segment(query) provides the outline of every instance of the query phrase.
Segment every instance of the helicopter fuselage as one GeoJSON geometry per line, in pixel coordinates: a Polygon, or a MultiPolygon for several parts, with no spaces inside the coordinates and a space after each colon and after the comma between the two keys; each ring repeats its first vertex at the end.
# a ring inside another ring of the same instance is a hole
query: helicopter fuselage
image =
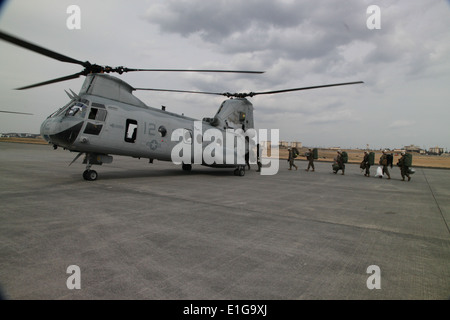
{"type": "Polygon", "coordinates": [[[69,95],[72,101],[48,117],[41,125],[41,134],[44,139],[55,146],[62,147],[71,151],[90,155],[91,163],[96,164],[108,163],[112,161],[111,155],[118,155],[161,160],[166,161],[173,161],[173,148],[188,150],[190,154],[188,159],[184,158],[188,164],[196,163],[194,148],[199,145],[202,153],[211,143],[217,144],[226,157],[226,152],[231,153],[234,160],[230,163],[206,163],[200,158],[200,164],[225,167],[237,167],[245,164],[243,158],[238,158],[235,140],[244,137],[238,133],[235,133],[227,127],[230,123],[237,127],[253,124],[251,104],[245,99],[235,99],[240,101],[230,101],[231,107],[227,108],[225,100],[214,119],[198,120],[161,109],[152,108],[146,105],[131,94],[133,88],[121,80],[112,76],[100,74],[88,75],[79,94],[69,95]],[[222,138],[204,140],[204,134],[209,130],[215,130],[223,133],[222,138]],[[251,119],[247,118],[245,112],[239,111],[235,112],[233,104],[243,105],[250,111],[251,119]],[[233,139],[233,144],[227,144],[226,139],[233,139]],[[174,139],[174,132],[183,132],[174,139]],[[225,115],[225,119],[221,119],[221,115],[225,115]],[[228,125],[222,127],[224,123],[228,125]]]}

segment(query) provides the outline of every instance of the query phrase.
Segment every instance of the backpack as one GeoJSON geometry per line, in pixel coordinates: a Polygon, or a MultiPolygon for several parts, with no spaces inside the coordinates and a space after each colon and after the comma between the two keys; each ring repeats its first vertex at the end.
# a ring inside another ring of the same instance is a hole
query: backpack
{"type": "Polygon", "coordinates": [[[392,167],[393,165],[393,156],[392,154],[388,154],[387,157],[387,165],[392,167]]]}
{"type": "Polygon", "coordinates": [[[318,159],[318,150],[319,149],[315,148],[313,150],[313,159],[318,159]]]}
{"type": "Polygon", "coordinates": [[[370,165],[374,165],[375,163],[375,154],[374,152],[370,152],[369,155],[369,163],[370,165]]]}
{"type": "Polygon", "coordinates": [[[408,153],[406,153],[404,157],[404,165],[408,167],[411,167],[412,165],[412,154],[408,153]]]}
{"type": "Polygon", "coordinates": [[[296,158],[299,154],[299,152],[297,148],[292,148],[292,154],[293,158],[296,158]]]}
{"type": "Polygon", "coordinates": [[[344,151],[340,154],[342,154],[343,162],[343,163],[347,163],[348,161],[348,156],[347,152],[344,151]]]}

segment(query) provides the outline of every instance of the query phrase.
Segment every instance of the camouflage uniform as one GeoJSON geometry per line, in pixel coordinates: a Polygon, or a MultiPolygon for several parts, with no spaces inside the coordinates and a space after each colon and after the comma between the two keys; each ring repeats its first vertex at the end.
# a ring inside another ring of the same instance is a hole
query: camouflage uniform
{"type": "Polygon", "coordinates": [[[313,172],[315,171],[314,162],[314,155],[311,149],[309,149],[309,151],[306,156],[307,160],[309,161],[307,169],[304,171],[309,171],[309,170],[311,167],[313,172]]]}
{"type": "Polygon", "coordinates": [[[289,153],[288,156],[289,167],[290,166],[288,170],[292,170],[293,165],[297,171],[298,167],[295,165],[294,161],[295,159],[293,153],[293,151],[290,147],[288,150],[289,153]]]}
{"type": "Polygon", "coordinates": [[[344,157],[343,156],[341,152],[339,150],[338,153],[336,160],[337,165],[338,163],[339,169],[334,173],[337,173],[337,171],[342,170],[342,175],[344,175],[345,171],[344,157]]]}
{"type": "MultiPolygon", "coordinates": [[[[383,151],[382,156],[380,158],[379,164],[383,166],[383,170],[382,172],[388,176],[388,179],[391,179],[390,174],[388,168],[388,161],[386,151],[383,151]]],[[[380,178],[382,177],[381,175],[380,178]]]]}
{"type": "Polygon", "coordinates": [[[412,180],[409,174],[409,167],[405,165],[405,155],[406,154],[402,153],[402,157],[399,159],[397,165],[400,167],[402,179],[403,182],[405,180],[405,176],[408,177],[408,181],[412,180]]]}
{"type": "Polygon", "coordinates": [[[365,176],[370,177],[370,168],[369,153],[367,152],[364,153],[364,158],[363,160],[365,168],[365,176]]]}
{"type": "Polygon", "coordinates": [[[261,160],[261,154],[260,145],[258,142],[257,147],[257,163],[258,169],[255,171],[260,172],[261,170],[262,165],[261,160]]]}

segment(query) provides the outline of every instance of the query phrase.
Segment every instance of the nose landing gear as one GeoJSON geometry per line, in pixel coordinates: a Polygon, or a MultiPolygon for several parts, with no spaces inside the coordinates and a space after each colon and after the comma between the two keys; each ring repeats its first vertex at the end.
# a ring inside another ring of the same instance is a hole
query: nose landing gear
{"type": "Polygon", "coordinates": [[[83,178],[88,181],[94,181],[97,179],[98,175],[96,171],[90,169],[92,165],[89,161],[89,157],[86,157],[86,161],[87,165],[86,164],[86,169],[83,173],[83,178]]]}
{"type": "Polygon", "coordinates": [[[94,170],[85,170],[83,173],[83,178],[88,181],[95,181],[97,179],[98,175],[96,171],[94,170]]]}
{"type": "Polygon", "coordinates": [[[234,175],[237,176],[244,176],[245,174],[245,166],[238,166],[234,171],[234,175]]]}

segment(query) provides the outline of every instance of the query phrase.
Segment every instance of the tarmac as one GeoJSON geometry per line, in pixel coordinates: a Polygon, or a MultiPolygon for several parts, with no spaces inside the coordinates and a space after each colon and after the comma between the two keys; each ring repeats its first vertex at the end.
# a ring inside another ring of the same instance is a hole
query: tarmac
{"type": "Polygon", "coordinates": [[[68,166],[77,154],[43,145],[0,143],[1,182],[0,187],[0,287],[4,300],[102,300],[106,299],[165,300],[449,300],[450,293],[450,170],[417,168],[410,182],[401,180],[399,167],[391,168],[391,180],[363,176],[358,165],[347,164],[345,175],[332,174],[331,163],[316,162],[316,172],[306,172],[307,162],[296,161],[300,169],[289,171],[287,160],[280,160],[280,171],[275,175],[258,175],[255,164],[243,177],[233,176],[233,169],[217,169],[194,165],[190,173],[171,163],[115,156],[113,163],[93,168],[100,174],[97,181],[86,181],[81,177],[85,167],[80,159],[68,166]]]}

